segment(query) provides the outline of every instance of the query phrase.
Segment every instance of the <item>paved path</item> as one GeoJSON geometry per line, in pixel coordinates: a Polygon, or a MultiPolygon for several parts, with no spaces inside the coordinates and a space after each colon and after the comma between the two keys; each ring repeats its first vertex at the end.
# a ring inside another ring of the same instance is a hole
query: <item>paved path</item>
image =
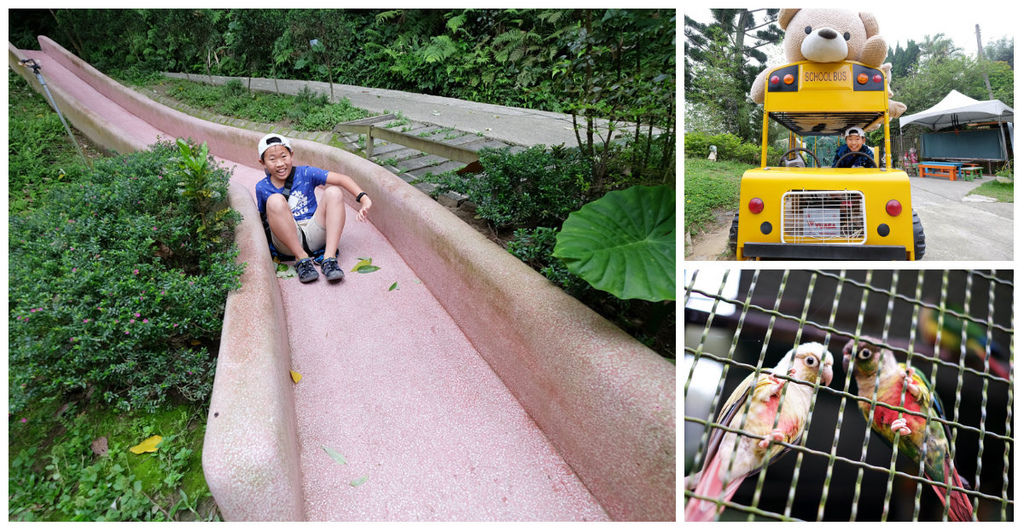
{"type": "MultiPolygon", "coordinates": [[[[333,100],[347,98],[353,106],[381,114],[388,112],[400,113],[410,119],[458,129],[515,144],[527,146],[536,144],[577,146],[571,116],[565,114],[473,102],[451,98],[383,89],[333,84],[333,100]]],[[[331,88],[328,83],[302,80],[276,80],[264,78],[251,78],[251,88],[259,91],[298,94],[304,87],[319,93],[330,94],[331,88]]],[[[186,78],[194,81],[221,84],[236,78],[248,86],[250,79],[190,74],[164,73],[169,77],[186,78]]]]}
{"type": "Polygon", "coordinates": [[[963,261],[1013,261],[1013,203],[1006,203],[982,201],[984,197],[967,194],[984,182],[991,181],[993,176],[969,182],[935,178],[910,177],[913,208],[920,218],[926,234],[926,248],[925,261],[963,261]]]}
{"type": "MultiPolygon", "coordinates": [[[[357,223],[350,207],[338,262],[348,271],[359,257],[370,257],[382,269],[369,275],[348,272],[342,285],[300,284],[296,278],[280,279],[292,356],[292,369],[304,376],[294,388],[306,516],[309,520],[607,520],[607,514],[439,303],[383,235],[370,223],[357,223]],[[345,456],[345,466],[332,459],[325,446],[345,456]],[[398,290],[388,290],[397,281],[398,290]]],[[[40,51],[21,51],[41,62],[48,83],[70,93],[77,101],[146,142],[175,137],[161,131],[111,101],[40,51]]],[[[218,160],[234,170],[232,179],[251,188],[263,175],[262,170],[253,167],[253,161],[218,160]]],[[[453,114],[438,101],[442,115],[453,114]]],[[[483,116],[484,110],[472,106],[474,112],[483,116]]]]}

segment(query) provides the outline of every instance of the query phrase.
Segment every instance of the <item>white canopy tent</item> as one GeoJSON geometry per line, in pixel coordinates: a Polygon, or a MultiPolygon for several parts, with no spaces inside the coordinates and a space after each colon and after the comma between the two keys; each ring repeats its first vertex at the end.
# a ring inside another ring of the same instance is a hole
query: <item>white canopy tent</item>
{"type": "MultiPolygon", "coordinates": [[[[1010,135],[1011,148],[1016,148],[1013,144],[1013,130],[1014,110],[999,100],[990,100],[980,101],[969,97],[955,90],[951,90],[938,104],[924,111],[910,115],[901,116],[899,120],[901,145],[902,149],[902,130],[904,126],[912,124],[920,125],[935,131],[950,127],[959,127],[974,123],[985,122],[999,122],[1002,130],[1002,124],[1006,123],[1010,135]]],[[[1005,152],[1005,146],[1003,135],[999,134],[1000,148],[1005,152]]]]}
{"type": "Polygon", "coordinates": [[[918,124],[933,130],[979,122],[997,121],[1002,122],[1013,122],[1014,110],[999,100],[992,100],[978,101],[963,94],[953,89],[944,99],[934,106],[924,111],[910,115],[900,117],[899,122],[901,130],[905,125],[918,124]]]}

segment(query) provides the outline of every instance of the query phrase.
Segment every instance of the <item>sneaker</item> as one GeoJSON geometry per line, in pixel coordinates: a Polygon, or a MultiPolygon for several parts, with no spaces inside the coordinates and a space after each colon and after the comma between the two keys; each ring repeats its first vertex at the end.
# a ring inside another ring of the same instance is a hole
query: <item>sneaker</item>
{"type": "Polygon", "coordinates": [[[341,281],[344,277],[344,271],[338,266],[336,258],[332,257],[330,258],[325,258],[321,264],[321,270],[328,281],[341,281]]]}
{"type": "Polygon", "coordinates": [[[319,275],[314,265],[313,261],[309,257],[296,262],[295,266],[300,282],[305,283],[316,281],[318,279],[319,275]]]}

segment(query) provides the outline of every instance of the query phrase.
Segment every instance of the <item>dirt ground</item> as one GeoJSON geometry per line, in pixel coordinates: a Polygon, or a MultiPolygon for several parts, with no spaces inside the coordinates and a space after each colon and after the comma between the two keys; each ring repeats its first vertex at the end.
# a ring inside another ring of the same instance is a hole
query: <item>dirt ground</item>
{"type": "Polygon", "coordinates": [[[727,251],[729,231],[735,213],[734,209],[723,209],[715,212],[715,222],[710,230],[701,233],[692,238],[687,236],[684,252],[684,260],[689,261],[704,261],[733,260],[732,255],[727,251]]]}

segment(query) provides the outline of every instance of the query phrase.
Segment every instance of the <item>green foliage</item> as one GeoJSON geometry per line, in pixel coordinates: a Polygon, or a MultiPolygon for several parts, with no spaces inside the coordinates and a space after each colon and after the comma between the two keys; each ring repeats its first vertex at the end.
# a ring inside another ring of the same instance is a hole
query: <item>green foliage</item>
{"type": "Polygon", "coordinates": [[[190,157],[177,160],[174,146],[163,142],[146,152],[97,160],[92,171],[75,177],[72,182],[51,189],[36,208],[10,217],[9,327],[10,407],[15,414],[33,400],[82,393],[93,394],[122,410],[153,409],[174,398],[202,402],[210,391],[215,362],[206,348],[218,341],[226,292],[237,287],[241,267],[235,264],[232,231],[238,215],[224,208],[228,171],[199,167],[206,160],[201,149],[190,147],[190,157]]]}
{"type": "Polygon", "coordinates": [[[580,277],[570,272],[564,263],[552,255],[559,230],[551,227],[537,227],[530,229],[517,229],[506,246],[509,252],[545,276],[551,282],[599,313],[638,340],[657,351],[670,360],[674,360],[674,307],[672,303],[654,303],[637,299],[620,299],[607,292],[596,289],[580,277]]]}
{"type": "Polygon", "coordinates": [[[56,113],[52,112],[42,96],[32,90],[24,79],[16,75],[9,75],[9,116],[8,175],[9,213],[19,212],[38,204],[42,192],[56,183],[66,181],[69,173],[75,173],[82,165],[56,113]]]}
{"type": "Polygon", "coordinates": [[[1013,194],[1014,186],[1013,182],[1007,182],[989,181],[972,190],[969,194],[975,194],[982,195],[994,198],[1001,202],[1013,203],[1013,194]]]}
{"type": "Polygon", "coordinates": [[[557,239],[558,229],[550,227],[538,227],[530,229],[523,228],[514,230],[513,237],[506,245],[507,251],[542,274],[548,279],[570,294],[579,297],[586,292],[593,290],[588,283],[568,270],[563,262],[554,258],[552,254],[557,239]]]}
{"type": "Polygon", "coordinates": [[[748,141],[758,141],[760,134],[760,117],[747,95],[756,77],[767,65],[767,55],[760,49],[767,44],[780,42],[784,34],[781,28],[771,23],[777,19],[779,10],[711,9],[714,23],[706,24],[685,17],[687,45],[685,50],[687,103],[700,113],[703,120],[702,126],[710,131],[731,132],[748,141]]]}
{"type": "Polygon", "coordinates": [[[687,158],[686,163],[686,173],[684,181],[685,214],[684,219],[685,229],[689,235],[694,235],[708,228],[709,224],[714,223],[716,212],[723,209],[736,211],[739,201],[739,185],[743,172],[751,168],[749,164],[726,161],[712,162],[702,158],[687,158]]]}
{"type": "Polygon", "coordinates": [[[552,255],[562,260],[570,271],[584,279],[594,287],[608,292],[621,299],[641,299],[649,301],[666,301],[675,300],[675,191],[667,186],[650,187],[636,186],[622,191],[614,191],[570,214],[559,233],[552,255]]]}
{"type": "Polygon", "coordinates": [[[212,520],[217,518],[209,503],[212,499],[202,474],[200,461],[204,430],[195,430],[195,426],[207,413],[203,406],[180,406],[151,415],[119,416],[107,411],[94,409],[87,413],[76,414],[73,409],[55,415],[58,401],[36,409],[27,416],[10,420],[9,487],[9,519],[13,521],[133,521],[212,520]],[[150,434],[159,434],[165,437],[156,453],[140,455],[129,454],[128,449],[150,434]],[[93,454],[92,443],[103,436],[109,448],[106,456],[93,454]]]}
{"type": "Polygon", "coordinates": [[[567,103],[556,75],[581,38],[580,27],[585,18],[590,20],[587,31],[601,39],[616,57],[598,58],[598,69],[629,67],[623,71],[637,82],[603,83],[605,94],[625,93],[619,99],[628,106],[667,111],[675,88],[657,91],[660,105],[654,107],[640,101],[654,94],[640,80],[652,80],[654,70],[674,78],[674,19],[670,10],[472,9],[441,10],[233,9],[57,9],[42,16],[11,16],[11,36],[28,47],[39,33],[51,36],[88,62],[108,73],[131,68],[146,72],[179,71],[237,76],[254,76],[311,79],[427,93],[493,103],[562,111],[567,103]]]}
{"type": "MultiPolygon", "coordinates": [[[[697,131],[686,132],[684,139],[686,153],[693,157],[707,157],[710,151],[710,145],[717,146],[717,161],[733,161],[756,165],[760,164],[761,148],[759,144],[744,142],[736,135],[729,133],[710,135],[697,131]]],[[[769,164],[775,164],[782,152],[773,147],[769,147],[769,164]]]]}
{"type": "Polygon", "coordinates": [[[435,176],[427,174],[422,180],[437,184],[434,195],[452,191],[466,195],[476,205],[478,214],[498,227],[532,227],[558,224],[585,202],[590,174],[589,162],[577,150],[557,147],[547,151],[543,145],[538,145],[514,154],[509,148],[485,148],[479,152],[482,174],[461,176],[452,172],[435,176]]]}
{"type": "Polygon", "coordinates": [[[928,35],[919,47],[920,52],[913,62],[908,59],[900,67],[907,74],[899,76],[894,73],[892,87],[896,99],[908,105],[907,114],[923,111],[939,102],[953,89],[975,99],[984,100],[990,99],[984,80],[983,72],[988,74],[994,97],[1013,107],[1013,67],[1007,60],[1012,61],[1012,55],[1007,55],[1003,48],[1005,41],[988,45],[994,56],[988,60],[979,62],[974,54],[967,55],[954,47],[952,41],[941,34],[928,35]]]}
{"type": "MultiPolygon", "coordinates": [[[[665,145],[674,146],[675,126],[675,79],[674,12],[619,10],[595,11],[589,10],[583,12],[579,23],[567,29],[568,51],[559,55],[553,69],[558,84],[557,91],[567,103],[565,110],[572,114],[578,144],[582,152],[593,160],[593,181],[598,188],[604,187],[611,160],[615,157],[618,147],[612,140],[616,128],[624,123],[645,124],[660,127],[672,140],[665,145]],[[608,119],[608,125],[600,124],[599,118],[608,119]]],[[[667,150],[657,166],[665,173],[674,163],[674,151],[667,150]]],[[[638,142],[639,126],[634,131],[634,142],[638,142]]]]}
{"type": "Polygon", "coordinates": [[[189,105],[227,116],[261,122],[291,121],[294,128],[303,131],[328,131],[339,123],[366,117],[371,114],[366,111],[352,106],[347,99],[331,104],[327,95],[304,88],[296,96],[250,92],[239,80],[232,80],[224,85],[210,85],[185,81],[176,81],[168,94],[189,105]]]}

